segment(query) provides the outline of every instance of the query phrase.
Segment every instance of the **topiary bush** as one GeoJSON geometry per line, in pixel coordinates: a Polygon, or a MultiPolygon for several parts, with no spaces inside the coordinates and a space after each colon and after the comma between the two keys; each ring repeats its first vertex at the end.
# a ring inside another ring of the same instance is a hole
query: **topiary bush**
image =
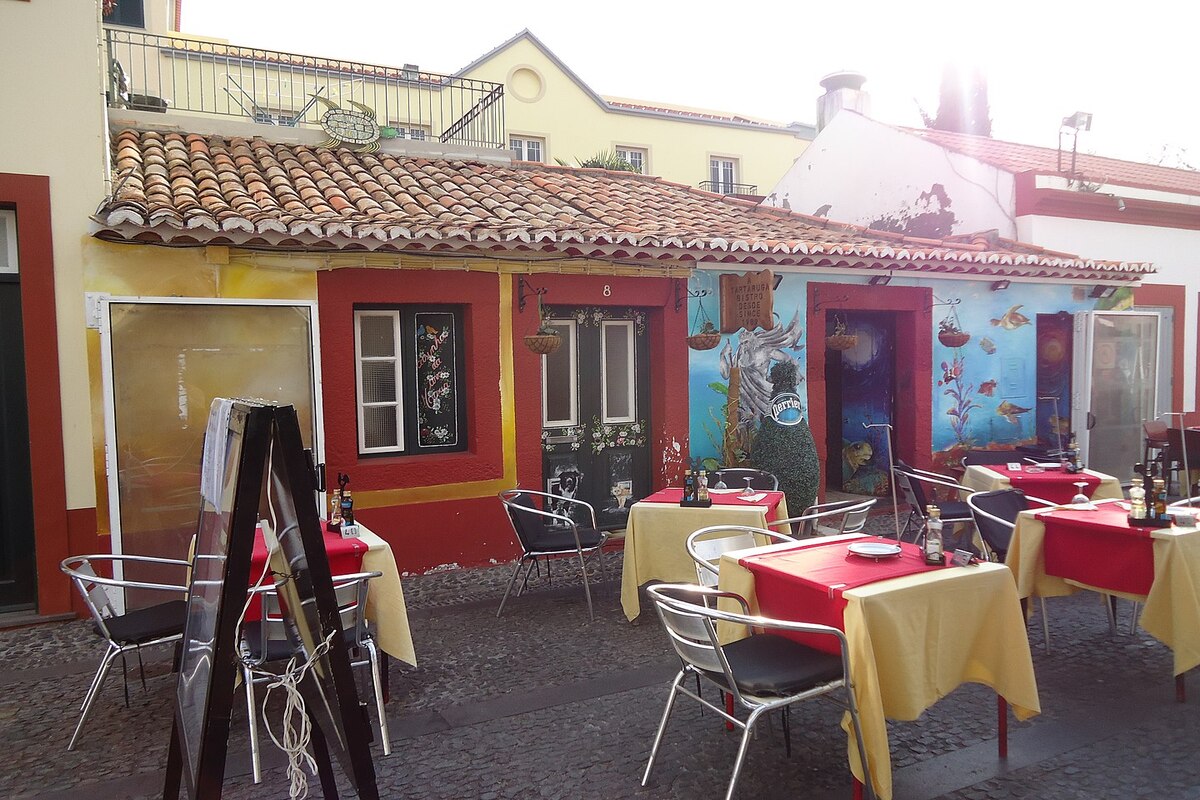
{"type": "MultiPolygon", "coordinates": [[[[764,416],[753,441],[750,460],[754,466],[775,474],[786,497],[790,515],[797,515],[816,502],[820,478],[820,467],[814,440],[807,421],[803,419],[796,425],[781,425],[769,416],[764,416]]],[[[797,365],[791,359],[774,364],[769,373],[774,397],[786,392],[795,393],[798,379],[797,365]]]]}

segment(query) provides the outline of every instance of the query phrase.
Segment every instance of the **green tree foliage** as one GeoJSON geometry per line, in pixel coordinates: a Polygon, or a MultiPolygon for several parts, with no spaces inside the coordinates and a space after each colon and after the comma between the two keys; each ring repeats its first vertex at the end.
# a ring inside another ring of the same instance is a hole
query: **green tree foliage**
{"type": "MultiPolygon", "coordinates": [[[[766,470],[776,475],[786,496],[790,515],[797,515],[816,501],[820,478],[820,468],[813,436],[806,420],[794,425],[781,425],[767,415],[762,420],[752,445],[751,462],[755,467],[766,470]]],[[[771,369],[769,375],[773,387],[772,396],[796,391],[798,377],[796,364],[790,360],[776,363],[771,369]]]]}
{"type": "MultiPolygon", "coordinates": [[[[637,167],[617,154],[615,150],[600,151],[590,157],[583,159],[576,158],[577,165],[582,168],[598,168],[613,171],[638,172],[637,167]]],[[[560,166],[572,166],[561,159],[555,159],[560,166]]]]}
{"type": "Polygon", "coordinates": [[[981,69],[973,68],[966,75],[955,66],[947,65],[943,71],[937,115],[931,118],[922,108],[921,113],[927,128],[991,137],[991,125],[986,76],[981,69]]]}

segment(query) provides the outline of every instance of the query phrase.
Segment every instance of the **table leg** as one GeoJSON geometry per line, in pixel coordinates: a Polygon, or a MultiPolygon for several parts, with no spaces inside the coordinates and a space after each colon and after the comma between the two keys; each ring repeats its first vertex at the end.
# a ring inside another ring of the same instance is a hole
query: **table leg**
{"type": "Polygon", "coordinates": [[[1008,754],[1008,739],[1007,735],[1008,717],[1007,713],[1008,709],[1007,702],[1003,696],[997,694],[998,726],[998,755],[1000,759],[1006,759],[1008,754]]]}
{"type": "Polygon", "coordinates": [[[1175,677],[1176,697],[1177,702],[1184,703],[1186,700],[1185,673],[1181,673],[1175,677]]]}
{"type": "MultiPolygon", "coordinates": [[[[729,715],[733,717],[734,711],[734,698],[732,692],[725,692],[725,700],[726,710],[729,715]]],[[[727,721],[725,723],[727,731],[731,731],[734,730],[734,726],[732,722],[727,721]]]]}
{"type": "Polygon", "coordinates": [[[381,685],[381,690],[385,704],[390,703],[390,691],[389,658],[388,654],[380,648],[378,651],[378,656],[380,664],[381,685]]]}

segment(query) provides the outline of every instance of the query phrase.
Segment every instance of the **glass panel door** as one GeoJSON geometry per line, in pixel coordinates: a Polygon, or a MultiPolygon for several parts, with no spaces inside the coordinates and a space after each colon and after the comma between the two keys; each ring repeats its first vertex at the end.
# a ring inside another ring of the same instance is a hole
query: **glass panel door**
{"type": "MultiPolygon", "coordinates": [[[[200,509],[199,474],[203,438],[213,397],[244,397],[295,405],[306,447],[313,449],[315,461],[322,461],[315,304],[265,301],[242,302],[200,301],[167,298],[151,300],[108,300],[102,331],[106,381],[106,423],[110,518],[113,552],[179,558],[186,557],[200,509]]],[[[162,601],[152,596],[137,598],[128,598],[131,606],[162,601]]],[[[126,577],[152,580],[155,576],[137,574],[126,577]]]]}
{"type": "Polygon", "coordinates": [[[1141,460],[1143,449],[1143,422],[1156,414],[1160,318],[1156,313],[1124,312],[1084,312],[1076,315],[1076,379],[1074,383],[1072,420],[1087,467],[1124,479],[1130,475],[1134,464],[1141,460]]]}

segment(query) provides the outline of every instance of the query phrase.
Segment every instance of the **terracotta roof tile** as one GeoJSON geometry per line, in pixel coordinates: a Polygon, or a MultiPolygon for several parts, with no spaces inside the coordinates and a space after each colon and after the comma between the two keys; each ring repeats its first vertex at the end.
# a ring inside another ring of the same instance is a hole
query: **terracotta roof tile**
{"type": "MultiPolygon", "coordinates": [[[[983,162],[1010,172],[1018,173],[1030,171],[1048,174],[1064,173],[1070,169],[1071,153],[1063,153],[1061,160],[1056,149],[1003,141],[981,136],[936,130],[899,127],[900,130],[935,143],[949,150],[973,157],[983,162]]],[[[1078,176],[1091,182],[1123,185],[1200,195],[1200,171],[1181,169],[1121,160],[1082,153],[1077,153],[1075,168],[1078,176]]]]}
{"type": "Polygon", "coordinates": [[[364,154],[262,140],[126,130],[115,136],[112,150],[118,190],[97,212],[98,236],[114,240],[238,244],[294,250],[365,249],[503,256],[514,252],[547,256],[608,258],[651,263],[664,258],[701,263],[768,266],[851,267],[970,274],[1134,281],[1154,271],[1149,265],[1087,260],[997,238],[994,232],[931,240],[881,232],[716,195],[648,176],[523,163],[508,165],[410,158],[390,153],[364,154]]]}

